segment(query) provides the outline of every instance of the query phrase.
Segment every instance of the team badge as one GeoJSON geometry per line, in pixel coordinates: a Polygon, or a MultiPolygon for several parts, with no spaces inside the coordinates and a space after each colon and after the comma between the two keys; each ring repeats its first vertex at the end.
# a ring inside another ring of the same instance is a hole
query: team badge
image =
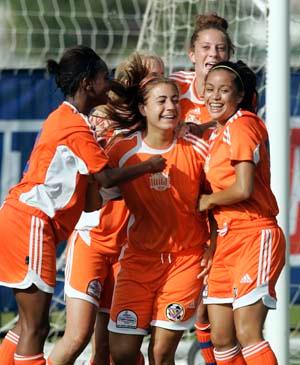
{"type": "Polygon", "coordinates": [[[181,321],[184,317],[185,313],[184,307],[180,304],[174,303],[170,304],[166,307],[166,314],[167,318],[171,321],[177,322],[181,321]]]}
{"type": "Polygon", "coordinates": [[[151,188],[158,191],[164,191],[171,187],[170,181],[170,177],[168,173],[166,172],[157,172],[159,173],[151,174],[150,179],[150,188],[151,188]]]}
{"type": "Polygon", "coordinates": [[[124,310],[120,312],[119,312],[117,316],[116,322],[116,326],[117,328],[121,328],[136,329],[137,327],[137,314],[130,310],[124,310]]]}
{"type": "Polygon", "coordinates": [[[98,279],[94,279],[89,282],[87,289],[87,294],[96,299],[99,300],[101,296],[102,288],[101,284],[98,279]]]}

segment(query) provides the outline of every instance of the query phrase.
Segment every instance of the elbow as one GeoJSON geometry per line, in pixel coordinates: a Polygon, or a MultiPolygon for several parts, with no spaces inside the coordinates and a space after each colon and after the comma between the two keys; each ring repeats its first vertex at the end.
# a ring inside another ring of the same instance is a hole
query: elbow
{"type": "Polygon", "coordinates": [[[253,189],[251,188],[243,188],[245,189],[241,189],[239,195],[240,201],[243,201],[249,199],[251,197],[253,189]]]}

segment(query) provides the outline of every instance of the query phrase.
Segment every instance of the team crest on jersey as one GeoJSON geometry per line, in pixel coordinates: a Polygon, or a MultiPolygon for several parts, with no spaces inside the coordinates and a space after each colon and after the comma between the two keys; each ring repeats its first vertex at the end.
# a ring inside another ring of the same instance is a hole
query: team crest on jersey
{"type": "Polygon", "coordinates": [[[136,329],[137,327],[137,314],[130,310],[124,310],[120,312],[119,312],[117,316],[116,323],[116,327],[119,328],[125,328],[136,329]]]}
{"type": "Polygon", "coordinates": [[[184,317],[185,313],[185,311],[184,307],[180,304],[176,303],[171,303],[173,304],[169,304],[166,308],[166,314],[167,318],[171,321],[177,322],[181,321],[184,317]]]}
{"type": "Polygon", "coordinates": [[[94,279],[89,282],[87,289],[87,294],[96,299],[99,300],[101,295],[102,289],[101,283],[96,279],[94,279]]]}
{"type": "Polygon", "coordinates": [[[158,191],[164,191],[171,187],[170,181],[170,177],[168,173],[166,172],[157,172],[159,173],[151,174],[150,179],[150,188],[158,191]]]}

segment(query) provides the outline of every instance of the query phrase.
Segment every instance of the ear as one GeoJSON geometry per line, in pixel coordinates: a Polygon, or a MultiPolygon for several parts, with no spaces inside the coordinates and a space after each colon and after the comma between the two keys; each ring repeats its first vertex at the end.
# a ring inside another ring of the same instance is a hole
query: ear
{"type": "Polygon", "coordinates": [[[144,116],[145,118],[146,115],[145,108],[144,104],[140,103],[138,106],[139,110],[143,117],[144,116]]]}
{"type": "Polygon", "coordinates": [[[89,91],[93,88],[92,87],[91,80],[87,79],[88,78],[84,78],[80,81],[82,82],[80,83],[82,88],[84,89],[82,90],[89,91]]]}
{"type": "Polygon", "coordinates": [[[190,49],[188,53],[188,55],[192,63],[195,64],[195,53],[193,49],[190,49]]]}
{"type": "Polygon", "coordinates": [[[239,105],[241,103],[245,95],[244,92],[240,92],[238,96],[238,99],[237,100],[239,105]]]}

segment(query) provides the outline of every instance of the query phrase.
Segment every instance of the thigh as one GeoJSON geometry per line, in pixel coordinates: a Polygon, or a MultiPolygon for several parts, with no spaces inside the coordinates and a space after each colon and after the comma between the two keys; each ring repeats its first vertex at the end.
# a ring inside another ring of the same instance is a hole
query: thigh
{"type": "Polygon", "coordinates": [[[208,310],[209,318],[211,326],[211,336],[213,344],[217,347],[229,346],[235,346],[236,340],[234,320],[232,306],[229,304],[208,304],[208,310]]]}
{"type": "Polygon", "coordinates": [[[111,332],[140,335],[146,335],[149,329],[153,311],[153,302],[159,285],[159,281],[163,274],[165,269],[160,260],[160,256],[150,256],[141,255],[126,249],[124,255],[120,261],[120,269],[117,278],[110,315],[109,329],[111,332]]]}
{"type": "Polygon", "coordinates": [[[139,354],[143,339],[142,335],[125,334],[109,332],[109,338],[110,350],[114,363],[119,364],[135,364],[139,354]]]}
{"type": "Polygon", "coordinates": [[[84,339],[89,339],[93,333],[97,310],[96,306],[91,303],[81,299],[73,298],[69,298],[67,295],[66,300],[66,323],[65,336],[70,338],[74,337],[84,339]]]}
{"type": "Polygon", "coordinates": [[[98,307],[99,306],[99,302],[102,296],[104,283],[108,274],[110,265],[109,260],[97,250],[97,246],[86,242],[84,240],[77,231],[74,231],[68,240],[67,251],[66,276],[65,281],[65,293],[70,298],[75,298],[84,300],[93,304],[98,307]]]}
{"type": "Polygon", "coordinates": [[[22,289],[29,288],[34,285],[42,291],[50,293],[53,293],[56,279],[56,242],[50,221],[29,214],[19,210],[9,205],[5,204],[0,211],[0,229],[1,235],[0,254],[1,258],[0,275],[0,284],[9,287],[22,289]]]}
{"type": "Polygon", "coordinates": [[[153,365],[157,363],[164,363],[173,364],[177,347],[184,331],[175,331],[169,330],[164,328],[154,327],[151,333],[151,337],[149,347],[149,361],[150,365],[153,365]]]}
{"type": "MultiPolygon", "coordinates": [[[[203,291],[203,300],[204,304],[226,304],[232,303],[234,299],[233,288],[233,281],[234,279],[232,270],[225,262],[225,249],[228,244],[227,237],[228,233],[225,237],[219,236],[218,238],[216,251],[214,255],[212,265],[208,277],[207,285],[205,287],[203,291]]],[[[236,260],[233,256],[232,260],[236,260]]],[[[230,237],[229,240],[230,243],[230,237]]]]}
{"type": "Polygon", "coordinates": [[[268,309],[261,300],[252,305],[239,308],[234,311],[234,318],[237,336],[238,339],[242,346],[244,347],[254,343],[257,343],[263,340],[263,328],[264,324],[268,311],[268,309]]]}
{"type": "Polygon", "coordinates": [[[187,254],[170,256],[170,261],[165,260],[164,265],[169,265],[160,281],[160,286],[156,293],[153,309],[153,313],[151,325],[174,330],[182,331],[188,329],[193,325],[195,318],[195,312],[198,305],[203,283],[201,279],[197,278],[201,270],[200,263],[202,256],[202,250],[197,248],[187,254]]]}
{"type": "Polygon", "coordinates": [[[243,244],[239,251],[239,260],[236,262],[234,280],[234,288],[235,298],[233,304],[234,309],[253,304],[262,299],[263,303],[269,308],[276,308],[276,298],[275,285],[278,279],[280,273],[284,265],[285,255],[285,242],[283,234],[279,227],[272,227],[264,229],[252,229],[237,235],[243,244]]]}
{"type": "Polygon", "coordinates": [[[109,313],[111,307],[113,294],[116,281],[116,278],[120,269],[120,265],[118,259],[116,258],[110,258],[109,261],[108,273],[105,279],[103,287],[103,291],[101,295],[100,304],[100,311],[103,312],[109,313]]]}

